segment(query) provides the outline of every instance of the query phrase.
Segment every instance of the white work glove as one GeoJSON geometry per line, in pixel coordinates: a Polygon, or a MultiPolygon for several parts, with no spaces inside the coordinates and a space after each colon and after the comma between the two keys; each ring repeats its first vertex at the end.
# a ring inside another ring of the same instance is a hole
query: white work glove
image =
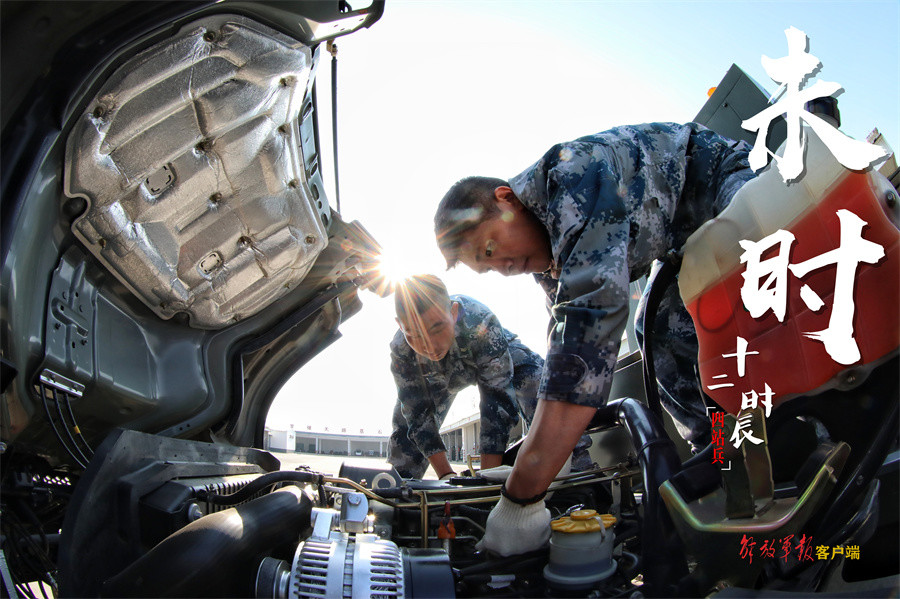
{"type": "Polygon", "coordinates": [[[538,549],[545,545],[550,537],[550,513],[543,500],[523,506],[517,504],[503,497],[488,515],[484,538],[475,545],[478,550],[488,550],[505,557],[511,555],[524,553],[538,549]]]}
{"type": "MultiPolygon", "coordinates": [[[[507,481],[514,467],[507,465],[502,465],[497,467],[481,470],[479,471],[478,475],[483,478],[492,482],[501,483],[507,481]]],[[[571,453],[555,478],[559,478],[570,474],[571,470],[572,455],[571,453]]]]}
{"type": "Polygon", "coordinates": [[[450,472],[440,477],[440,480],[448,480],[452,478],[457,476],[455,472],[450,472]]]}
{"type": "Polygon", "coordinates": [[[496,467],[480,470],[478,474],[481,477],[492,482],[499,483],[505,482],[509,477],[514,467],[507,465],[502,465],[496,467]]]}

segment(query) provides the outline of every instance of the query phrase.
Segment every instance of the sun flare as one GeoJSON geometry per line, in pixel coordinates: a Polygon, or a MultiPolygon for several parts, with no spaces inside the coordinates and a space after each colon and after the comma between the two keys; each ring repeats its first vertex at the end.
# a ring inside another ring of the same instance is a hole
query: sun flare
{"type": "Polygon", "coordinates": [[[416,267],[415,262],[408,253],[385,249],[382,254],[379,262],[378,269],[381,275],[385,277],[392,286],[400,282],[406,278],[419,272],[416,267]]]}

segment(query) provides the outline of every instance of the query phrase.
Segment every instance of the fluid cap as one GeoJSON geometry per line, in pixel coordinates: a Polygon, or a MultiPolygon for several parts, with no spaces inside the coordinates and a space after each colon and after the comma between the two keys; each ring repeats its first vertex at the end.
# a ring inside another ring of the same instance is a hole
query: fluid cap
{"type": "Polygon", "coordinates": [[[599,515],[595,510],[591,509],[575,510],[567,516],[563,516],[552,521],[551,528],[554,531],[576,534],[599,531],[611,528],[617,521],[614,515],[608,514],[599,515]]]}

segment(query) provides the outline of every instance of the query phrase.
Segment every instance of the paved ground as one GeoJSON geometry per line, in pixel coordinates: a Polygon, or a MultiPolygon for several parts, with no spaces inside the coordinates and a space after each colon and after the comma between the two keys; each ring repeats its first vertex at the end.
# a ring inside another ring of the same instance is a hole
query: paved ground
{"type": "MultiPolygon", "coordinates": [[[[273,455],[281,461],[281,468],[291,470],[300,465],[305,465],[316,471],[337,476],[342,463],[355,464],[367,467],[376,467],[387,466],[385,459],[377,457],[346,456],[324,455],[304,453],[287,453],[270,450],[273,455]]],[[[428,479],[435,479],[438,477],[430,465],[423,478],[428,479]]],[[[452,463],[458,473],[466,467],[461,463],[452,463]]]]}

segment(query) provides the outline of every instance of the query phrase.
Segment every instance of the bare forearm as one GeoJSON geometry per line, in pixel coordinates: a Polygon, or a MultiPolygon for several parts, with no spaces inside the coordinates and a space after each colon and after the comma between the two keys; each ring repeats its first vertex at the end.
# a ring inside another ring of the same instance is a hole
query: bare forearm
{"type": "Polygon", "coordinates": [[[440,452],[433,454],[427,458],[434,469],[438,478],[440,478],[447,474],[454,472],[447,458],[446,452],[440,452]]]}
{"type": "Polygon", "coordinates": [[[529,433],[520,450],[512,472],[506,484],[508,492],[514,497],[523,498],[533,497],[546,490],[561,468],[595,413],[595,408],[557,401],[547,401],[541,400],[538,404],[534,419],[529,433]]]}
{"type": "Polygon", "coordinates": [[[502,454],[481,454],[480,463],[481,461],[481,469],[483,470],[496,467],[502,465],[502,454]]]}

